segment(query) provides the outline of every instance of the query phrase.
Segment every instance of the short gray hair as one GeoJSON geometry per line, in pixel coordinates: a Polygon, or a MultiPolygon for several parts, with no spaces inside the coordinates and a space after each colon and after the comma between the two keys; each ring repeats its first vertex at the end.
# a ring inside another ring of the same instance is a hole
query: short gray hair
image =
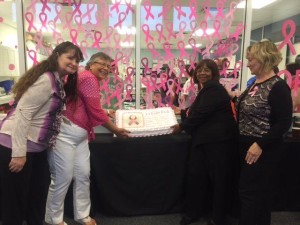
{"type": "Polygon", "coordinates": [[[98,52],[94,54],[90,57],[90,58],[85,67],[86,70],[89,70],[90,69],[90,65],[92,64],[99,59],[102,59],[103,60],[112,62],[113,60],[110,56],[103,52],[98,52]]]}

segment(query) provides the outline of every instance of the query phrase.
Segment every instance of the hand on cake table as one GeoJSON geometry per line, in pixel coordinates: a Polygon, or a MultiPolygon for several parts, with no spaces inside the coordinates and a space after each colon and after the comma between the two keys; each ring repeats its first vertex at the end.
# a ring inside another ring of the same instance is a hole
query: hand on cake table
{"type": "Polygon", "coordinates": [[[108,116],[112,118],[115,118],[115,110],[111,109],[106,109],[107,115],[108,116]]]}
{"type": "Polygon", "coordinates": [[[182,129],[180,128],[179,124],[176,124],[170,127],[173,129],[172,134],[177,134],[181,133],[182,129]]]}

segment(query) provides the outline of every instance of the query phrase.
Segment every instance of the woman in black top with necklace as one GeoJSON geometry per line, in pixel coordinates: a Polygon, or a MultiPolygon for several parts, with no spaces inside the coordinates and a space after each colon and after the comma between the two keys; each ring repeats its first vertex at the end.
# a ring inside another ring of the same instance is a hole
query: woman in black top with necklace
{"type": "Polygon", "coordinates": [[[175,125],[173,133],[178,133],[183,130],[192,135],[192,145],[188,165],[188,170],[186,187],[185,214],[180,223],[182,225],[186,225],[191,223],[204,216],[204,211],[207,205],[206,196],[212,191],[208,188],[212,188],[213,195],[212,200],[212,219],[209,224],[223,225],[226,224],[226,220],[228,208],[228,204],[230,200],[230,191],[232,188],[232,182],[234,171],[234,165],[237,127],[233,115],[230,103],[230,98],[224,87],[219,82],[219,72],[217,64],[212,59],[204,59],[197,64],[194,75],[194,81],[197,83],[200,90],[188,113],[188,117],[179,125],[175,125]]]}
{"type": "Polygon", "coordinates": [[[241,203],[241,213],[239,225],[270,225],[271,217],[270,203],[271,201],[271,188],[278,173],[276,171],[283,148],[283,136],[288,130],[291,124],[292,118],[292,103],[290,90],[286,82],[274,73],[274,70],[282,59],[281,54],[278,50],[275,44],[269,41],[263,41],[253,45],[249,53],[247,54],[248,64],[251,74],[256,75],[256,79],[255,83],[246,89],[239,97],[236,102],[236,107],[238,115],[239,139],[239,144],[241,164],[241,170],[239,186],[239,191],[241,203]]]}

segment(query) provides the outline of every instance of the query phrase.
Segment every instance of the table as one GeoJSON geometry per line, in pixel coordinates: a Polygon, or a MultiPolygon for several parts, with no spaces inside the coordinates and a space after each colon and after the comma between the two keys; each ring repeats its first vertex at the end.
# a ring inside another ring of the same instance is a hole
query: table
{"type": "Polygon", "coordinates": [[[111,137],[104,137],[98,136],[96,140],[90,144],[91,156],[91,191],[93,202],[93,208],[109,215],[133,215],[158,214],[174,212],[178,212],[182,210],[182,201],[183,187],[189,146],[191,138],[187,135],[167,135],[162,136],[139,138],[133,138],[125,140],[111,137]]]}

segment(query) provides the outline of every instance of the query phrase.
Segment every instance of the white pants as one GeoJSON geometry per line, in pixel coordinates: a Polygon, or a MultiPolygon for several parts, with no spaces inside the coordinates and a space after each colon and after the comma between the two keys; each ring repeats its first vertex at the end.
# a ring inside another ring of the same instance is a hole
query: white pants
{"type": "Polygon", "coordinates": [[[55,149],[49,151],[48,157],[51,175],[51,183],[49,187],[46,209],[45,221],[50,224],[57,224],[63,221],[64,211],[64,200],[70,184],[73,179],[73,194],[74,216],[77,221],[88,216],[90,212],[90,178],[89,180],[90,172],[90,153],[88,143],[88,136],[86,130],[69,121],[70,123],[62,122],[61,129],[56,141],[55,149]]]}

